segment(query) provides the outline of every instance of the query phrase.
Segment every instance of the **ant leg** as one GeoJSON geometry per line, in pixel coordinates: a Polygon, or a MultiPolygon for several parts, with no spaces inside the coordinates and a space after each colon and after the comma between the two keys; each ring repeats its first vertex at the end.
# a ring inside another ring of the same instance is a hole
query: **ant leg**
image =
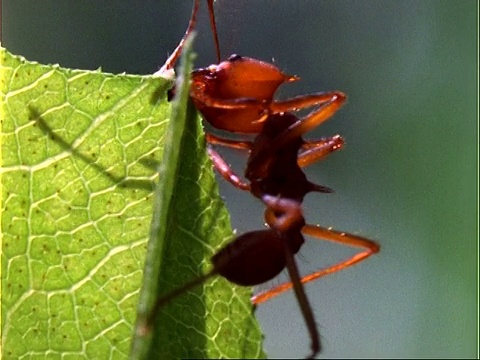
{"type": "Polygon", "coordinates": [[[201,103],[205,107],[209,107],[219,109],[236,110],[248,108],[253,108],[257,107],[259,112],[259,118],[268,116],[268,103],[264,101],[249,97],[243,97],[228,99],[224,99],[214,98],[203,93],[198,92],[191,94],[191,98],[201,103]]]}
{"type": "Polygon", "coordinates": [[[335,91],[333,92],[317,93],[313,94],[297,96],[290,99],[274,101],[269,105],[269,109],[271,113],[277,113],[297,111],[306,108],[318,105],[326,104],[339,97],[342,98],[346,98],[346,96],[343,92],[335,91]]]}
{"type": "Polygon", "coordinates": [[[226,162],[220,154],[214,150],[211,146],[207,146],[207,150],[211,160],[212,160],[213,164],[216,169],[222,176],[226,180],[236,187],[242,190],[250,191],[250,185],[244,181],[237,175],[233,172],[231,168],[226,162]]]}
{"type": "Polygon", "coordinates": [[[226,139],[212,134],[206,134],[206,138],[207,142],[213,145],[218,145],[234,149],[242,150],[245,151],[250,152],[252,147],[252,142],[250,141],[242,141],[226,139]]]}
{"type": "MultiPolygon", "coordinates": [[[[306,141],[302,146],[298,155],[298,165],[301,167],[305,167],[328,156],[329,154],[342,148],[344,144],[343,138],[339,135],[335,135],[335,136],[314,141],[306,141]]],[[[207,142],[213,145],[217,145],[239,150],[250,152],[253,144],[251,141],[243,141],[227,139],[211,134],[206,134],[206,138],[207,142]]]]}
{"type": "Polygon", "coordinates": [[[299,153],[297,162],[300,167],[305,167],[328,156],[331,153],[342,148],[344,144],[343,138],[339,135],[335,135],[335,136],[318,140],[319,141],[315,141],[305,142],[302,146],[299,153]]]}
{"type": "MultiPolygon", "coordinates": [[[[268,207],[265,213],[265,218],[269,226],[277,230],[282,238],[290,236],[287,233],[298,224],[304,224],[304,220],[299,202],[291,199],[281,198],[269,195],[264,195],[261,199],[268,207]]],[[[318,331],[315,322],[313,313],[302,284],[302,280],[291,249],[289,245],[288,239],[284,239],[283,244],[287,269],[291,280],[289,283],[293,288],[310,335],[311,341],[311,347],[312,351],[308,358],[313,358],[319,352],[321,348],[318,331]]]]}
{"type": "MultiPolygon", "coordinates": [[[[326,107],[332,103],[336,103],[343,104],[346,98],[345,94],[339,92],[319,93],[311,95],[305,95],[286,100],[269,102],[265,100],[259,100],[255,98],[244,97],[232,99],[223,99],[213,98],[199,92],[192,95],[193,99],[199,102],[204,106],[220,109],[226,109],[235,110],[247,108],[253,108],[257,107],[259,112],[259,119],[254,122],[262,122],[269,114],[296,111],[305,108],[317,105],[324,105],[318,110],[307,116],[307,118],[320,111],[326,109],[326,107]]],[[[328,116],[329,118],[340,106],[328,116]]],[[[318,126],[320,122],[318,124],[308,129],[318,126]]]]}
{"type": "Polygon", "coordinates": [[[305,292],[299,272],[298,267],[296,264],[294,257],[288,246],[286,241],[283,241],[286,260],[286,265],[291,281],[297,299],[309,333],[311,341],[311,353],[307,358],[314,358],[315,356],[321,349],[320,339],[313,312],[305,292]]]}
{"type": "MultiPolygon", "coordinates": [[[[173,69],[181,54],[186,40],[190,33],[192,32],[196,25],[196,18],[198,11],[200,0],[194,0],[194,4],[192,10],[191,18],[190,18],[188,26],[184,35],[175,49],[166,61],[159,71],[157,71],[154,75],[164,76],[169,73],[173,69]]],[[[209,8],[210,4],[211,0],[209,2],[209,8]]]]}
{"type": "MultiPolygon", "coordinates": [[[[332,137],[312,142],[306,142],[301,149],[298,156],[298,166],[305,167],[328,156],[332,152],[340,149],[345,141],[338,135],[332,137]]],[[[228,181],[238,188],[250,191],[250,186],[241,181],[237,175],[232,172],[230,167],[218,153],[210,147],[207,148],[211,159],[218,172],[228,181]]],[[[206,139],[209,144],[223,146],[234,149],[250,152],[252,147],[252,142],[248,141],[241,141],[225,139],[212,134],[206,134],[206,139]]],[[[334,192],[327,188],[312,184],[312,191],[334,192]]]]}
{"type": "Polygon", "coordinates": [[[343,104],[346,100],[346,96],[340,92],[336,92],[332,93],[329,93],[330,99],[321,106],[303,118],[294,123],[275,140],[275,145],[271,147],[277,149],[281,147],[292,138],[296,139],[312,129],[315,128],[331,117],[343,104]]]}
{"type": "MultiPolygon", "coordinates": [[[[293,139],[298,139],[306,132],[318,126],[329,118],[342,106],[346,99],[345,93],[337,92],[323,94],[309,95],[296,98],[299,106],[293,109],[294,110],[300,109],[304,105],[310,106],[315,104],[315,99],[317,99],[317,104],[321,104],[321,106],[306,116],[300,119],[291,125],[284,131],[282,133],[272,140],[270,146],[263,152],[257,156],[257,161],[265,161],[273,154],[284,146],[293,139]]],[[[292,109],[285,108],[284,111],[293,111],[292,109]]],[[[290,100],[286,100],[284,103],[290,102],[290,100]]]]}
{"type": "Polygon", "coordinates": [[[206,134],[206,139],[208,143],[207,150],[215,168],[222,176],[226,180],[236,187],[243,190],[250,191],[250,185],[245,182],[246,181],[241,180],[239,176],[234,173],[230,167],[219,153],[213,149],[211,145],[219,145],[227,147],[246,151],[250,152],[252,146],[252,142],[248,141],[241,141],[226,139],[217,136],[212,134],[206,134]]]}
{"type": "MultiPolygon", "coordinates": [[[[354,265],[366,259],[380,250],[380,246],[373,241],[362,237],[347,233],[328,229],[323,227],[311,225],[305,225],[301,231],[305,234],[316,238],[339,243],[345,245],[363,248],[363,251],[343,261],[305,276],[301,280],[302,284],[315,280],[319,278],[339,271],[354,265]]],[[[253,296],[251,301],[255,304],[259,304],[277,296],[293,287],[292,282],[286,282],[266,291],[253,296]]]]}

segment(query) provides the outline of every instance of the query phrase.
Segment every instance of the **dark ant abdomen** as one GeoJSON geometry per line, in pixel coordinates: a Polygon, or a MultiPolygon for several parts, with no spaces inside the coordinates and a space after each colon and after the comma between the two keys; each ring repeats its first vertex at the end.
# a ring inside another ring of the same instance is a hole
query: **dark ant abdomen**
{"type": "Polygon", "coordinates": [[[302,234],[298,231],[288,235],[280,233],[272,229],[253,231],[240,235],[232,242],[228,244],[213,256],[211,260],[214,266],[214,271],[237,285],[248,286],[258,285],[272,279],[284,269],[286,265],[284,242],[286,241],[290,250],[293,254],[297,253],[304,242],[302,234]],[[264,260],[268,258],[268,263],[264,260]]]}

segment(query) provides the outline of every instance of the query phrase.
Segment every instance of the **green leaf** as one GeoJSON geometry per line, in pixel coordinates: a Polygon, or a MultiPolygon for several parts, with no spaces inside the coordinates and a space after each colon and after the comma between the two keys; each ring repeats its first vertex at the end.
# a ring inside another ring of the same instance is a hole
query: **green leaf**
{"type": "MultiPolygon", "coordinates": [[[[171,106],[165,99],[166,90],[172,85],[166,80],[149,76],[116,75],[67,69],[31,63],[0,48],[0,117],[2,121],[1,144],[2,228],[2,354],[4,359],[31,358],[61,358],[77,359],[102,358],[124,359],[130,355],[153,209],[166,218],[155,220],[165,232],[163,243],[153,245],[159,252],[147,269],[158,271],[148,276],[159,276],[158,282],[146,282],[139,308],[141,316],[145,316],[158,293],[170,291],[209,269],[211,255],[232,236],[227,213],[219,197],[211,165],[205,151],[204,139],[198,118],[190,107],[186,118],[188,96],[183,93],[176,107],[175,121],[184,117],[187,127],[180,129],[180,146],[172,145],[177,154],[176,163],[167,163],[169,169],[159,174],[146,163],[157,163],[168,150],[164,148],[171,106]],[[161,202],[157,195],[152,196],[156,178],[166,191],[161,202]]],[[[261,336],[249,302],[250,290],[233,286],[223,279],[214,278],[197,289],[178,297],[165,307],[156,321],[150,355],[157,358],[262,357],[261,336]]],[[[160,239],[154,232],[152,242],[160,239]]]]}

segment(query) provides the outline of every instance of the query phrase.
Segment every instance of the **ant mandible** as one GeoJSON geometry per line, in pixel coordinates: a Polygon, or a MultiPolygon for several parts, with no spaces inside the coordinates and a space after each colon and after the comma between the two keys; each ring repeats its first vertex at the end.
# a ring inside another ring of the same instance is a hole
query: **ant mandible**
{"type": "MultiPolygon", "coordinates": [[[[190,96],[205,120],[215,128],[238,134],[255,135],[253,141],[239,141],[227,139],[207,133],[207,149],[215,167],[223,177],[236,187],[250,192],[266,205],[265,218],[267,229],[248,232],[239,236],[212,256],[213,270],[157,300],[150,317],[151,324],[159,310],[172,299],[200,284],[213,275],[219,275],[238,285],[251,286],[258,285],[272,279],[286,268],[291,280],[253,297],[251,302],[259,304],[293,287],[311,338],[311,352],[308,358],[313,358],[321,349],[320,340],[313,313],[302,284],[351,266],[379,251],[379,246],[371,240],[348,233],[335,231],[327,228],[306,224],[301,205],[306,194],[313,191],[325,193],[333,192],[329,188],[309,182],[301,168],[322,159],[343,146],[343,139],[339,136],[307,142],[302,139],[303,134],[318,126],[332,116],[346,100],[346,96],[339,91],[305,95],[282,101],[274,100],[273,96],[281,84],[296,81],[298,77],[284,74],[274,65],[254,59],[233,55],[221,62],[212,0],[207,0],[218,64],[193,71],[190,96]],[[303,277],[299,273],[294,257],[304,242],[303,234],[346,245],[362,248],[361,252],[343,261],[303,277]],[[212,145],[219,145],[244,150],[249,153],[245,172],[246,182],[237,176],[212,145]],[[317,106],[309,115],[299,119],[292,112],[313,106],[317,106]]],[[[162,74],[172,70],[181,53],[185,39],[194,29],[200,0],[195,0],[190,21],[184,37],[158,73],[162,74]]]]}

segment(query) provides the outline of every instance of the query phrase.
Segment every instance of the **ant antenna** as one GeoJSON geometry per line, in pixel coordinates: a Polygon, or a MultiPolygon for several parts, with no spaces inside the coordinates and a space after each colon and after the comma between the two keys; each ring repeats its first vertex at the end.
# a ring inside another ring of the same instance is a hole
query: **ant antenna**
{"type": "Polygon", "coordinates": [[[217,63],[221,63],[221,58],[219,42],[217,29],[216,26],[215,16],[214,12],[213,5],[214,0],[208,0],[208,7],[210,22],[212,32],[214,39],[216,53],[217,59],[217,63]]]}
{"type": "Polygon", "coordinates": [[[166,73],[168,70],[172,70],[181,54],[186,40],[188,36],[194,29],[196,25],[196,19],[198,11],[199,4],[199,0],[195,0],[193,5],[192,14],[187,28],[183,37],[173,52],[168,58],[162,67],[157,73],[162,74],[166,73]]]}
{"type": "MultiPolygon", "coordinates": [[[[173,69],[181,54],[186,40],[189,35],[194,29],[196,25],[197,15],[200,2],[199,0],[195,0],[193,5],[191,17],[187,28],[183,37],[173,52],[168,58],[160,70],[154,74],[166,74],[173,69]]],[[[213,6],[213,0],[207,0],[209,15],[215,46],[217,61],[219,64],[221,58],[218,35],[216,26],[215,17],[213,6]]]]}

